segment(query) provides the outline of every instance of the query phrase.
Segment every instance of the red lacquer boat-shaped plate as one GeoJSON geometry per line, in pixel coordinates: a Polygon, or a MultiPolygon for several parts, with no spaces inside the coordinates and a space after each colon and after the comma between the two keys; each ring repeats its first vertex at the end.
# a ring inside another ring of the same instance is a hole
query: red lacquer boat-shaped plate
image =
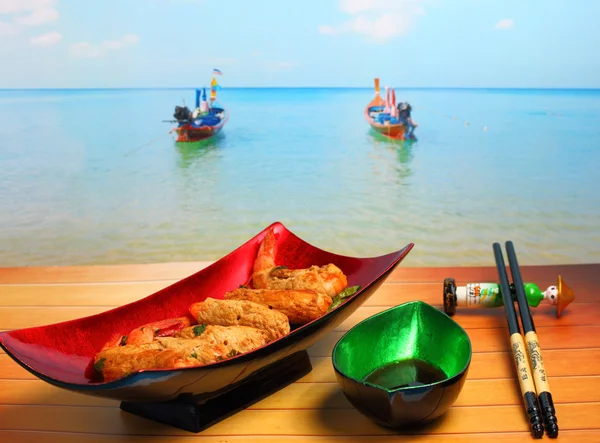
{"type": "Polygon", "coordinates": [[[186,395],[211,397],[211,393],[221,392],[243,381],[260,370],[308,348],[353,313],[382,283],[413,247],[412,243],[397,251],[383,256],[368,258],[359,258],[336,255],[317,248],[297,237],[278,221],[268,227],[226,256],[198,272],[138,301],[95,315],[71,321],[39,327],[9,331],[0,333],[0,344],[7,354],[27,370],[41,379],[59,387],[85,394],[115,399],[127,402],[167,401],[186,395]],[[208,297],[222,299],[225,293],[249,281],[259,245],[270,226],[275,228],[278,246],[275,264],[284,264],[290,268],[305,268],[313,265],[336,264],[348,276],[348,286],[360,285],[361,289],[340,306],[314,321],[292,330],[289,334],[258,349],[218,362],[203,366],[177,369],[143,370],[109,382],[97,382],[89,377],[92,359],[114,333],[126,334],[133,329],[150,322],[187,315],[189,306],[208,297]]]}

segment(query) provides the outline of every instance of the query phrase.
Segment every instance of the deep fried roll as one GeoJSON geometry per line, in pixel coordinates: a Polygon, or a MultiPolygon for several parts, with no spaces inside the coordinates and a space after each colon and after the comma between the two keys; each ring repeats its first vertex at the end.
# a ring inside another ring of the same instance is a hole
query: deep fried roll
{"type": "Polygon", "coordinates": [[[196,303],[190,307],[190,312],[197,320],[199,324],[229,326],[248,326],[264,330],[269,336],[272,341],[290,332],[290,323],[287,317],[283,313],[269,309],[264,303],[255,303],[254,301],[240,300],[220,300],[211,298],[207,298],[205,301],[196,303]]]}
{"type": "Polygon", "coordinates": [[[210,346],[223,346],[225,350],[226,354],[232,353],[237,354],[245,353],[262,346],[266,344],[270,341],[270,334],[265,330],[247,326],[229,326],[207,325],[205,330],[200,337],[210,346]]]}
{"type": "Polygon", "coordinates": [[[322,266],[311,266],[305,269],[289,269],[285,267],[277,267],[271,270],[264,289],[299,290],[312,290],[333,297],[343,290],[347,284],[347,277],[338,267],[333,264],[329,264],[322,266]]]}
{"type": "MultiPolygon", "coordinates": [[[[151,343],[140,345],[127,345],[108,348],[103,350],[96,355],[94,367],[97,372],[102,376],[103,381],[110,381],[127,375],[138,370],[147,369],[159,369],[176,368],[190,366],[195,366],[211,362],[211,358],[207,358],[205,362],[192,357],[190,352],[186,352],[182,349],[169,349],[157,340],[151,343]]],[[[216,355],[212,356],[212,361],[216,361],[217,355],[222,355],[222,351],[214,349],[216,355]]],[[[190,342],[195,342],[199,340],[187,340],[190,342]]]]}
{"type": "Polygon", "coordinates": [[[290,323],[300,325],[307,323],[325,314],[328,308],[332,302],[332,298],[325,294],[311,290],[289,290],[267,289],[257,289],[239,288],[225,294],[225,299],[229,301],[236,300],[242,301],[242,300],[255,302],[282,313],[288,318],[290,323]]]}
{"type": "Polygon", "coordinates": [[[94,367],[102,376],[104,381],[108,381],[125,376],[138,370],[147,369],[166,369],[196,366],[212,363],[240,354],[245,353],[268,343],[270,337],[265,331],[245,326],[221,326],[207,325],[202,330],[191,327],[179,332],[173,337],[157,337],[153,342],[140,345],[127,345],[108,348],[103,350],[96,355],[94,367]],[[191,336],[195,338],[185,338],[191,336]]]}

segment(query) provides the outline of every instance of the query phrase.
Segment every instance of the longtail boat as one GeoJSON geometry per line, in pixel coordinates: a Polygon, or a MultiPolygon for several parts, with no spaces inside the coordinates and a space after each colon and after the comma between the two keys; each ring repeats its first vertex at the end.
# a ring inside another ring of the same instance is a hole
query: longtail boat
{"type": "Polygon", "coordinates": [[[198,141],[212,137],[221,132],[228,119],[229,115],[228,110],[216,102],[216,92],[219,87],[213,75],[211,86],[211,91],[210,100],[207,100],[206,93],[206,88],[196,90],[195,103],[194,112],[185,106],[176,106],[172,122],[176,122],[179,124],[173,130],[177,135],[176,142],[193,142],[198,141]]]}
{"type": "Polygon", "coordinates": [[[410,117],[411,105],[405,102],[401,103],[397,108],[396,104],[395,91],[386,87],[386,98],[381,98],[379,78],[375,78],[375,96],[366,107],[364,111],[364,115],[371,128],[381,134],[388,137],[398,139],[415,139],[413,132],[417,125],[410,117]]]}

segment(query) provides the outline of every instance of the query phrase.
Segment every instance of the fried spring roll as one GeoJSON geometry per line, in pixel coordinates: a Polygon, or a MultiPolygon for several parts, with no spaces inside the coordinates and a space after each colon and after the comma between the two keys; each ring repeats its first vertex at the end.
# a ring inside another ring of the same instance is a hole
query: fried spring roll
{"type": "Polygon", "coordinates": [[[152,343],[140,345],[128,345],[109,348],[103,350],[96,355],[94,368],[103,376],[104,382],[125,376],[138,370],[147,369],[168,369],[203,365],[218,361],[253,350],[268,343],[269,337],[266,332],[255,328],[243,326],[233,326],[227,327],[208,325],[197,335],[193,332],[195,338],[184,338],[195,327],[191,327],[177,333],[177,337],[158,337],[152,343]]]}
{"type": "Polygon", "coordinates": [[[205,301],[193,304],[190,308],[190,312],[197,320],[199,324],[227,326],[247,326],[264,330],[269,336],[272,341],[289,333],[290,331],[290,323],[287,317],[281,312],[269,309],[264,303],[256,303],[252,301],[240,300],[220,300],[211,298],[207,298],[205,301]]]}
{"type": "MultiPolygon", "coordinates": [[[[156,341],[149,344],[139,345],[128,345],[109,348],[102,351],[96,355],[94,367],[97,372],[102,375],[103,381],[110,381],[127,375],[133,372],[144,369],[158,369],[177,368],[204,364],[201,360],[192,358],[190,354],[181,349],[171,349],[165,348],[160,342],[156,341]]],[[[221,354],[218,349],[213,351],[217,354],[212,358],[216,358],[221,354]]],[[[207,358],[206,364],[210,362],[210,358],[207,358]]]]}
{"type": "Polygon", "coordinates": [[[325,294],[310,290],[290,290],[268,289],[257,289],[239,288],[225,294],[225,300],[242,300],[255,302],[277,311],[281,312],[286,315],[290,323],[300,325],[305,324],[325,314],[332,302],[332,298],[325,294]]]}
{"type": "Polygon", "coordinates": [[[236,354],[245,353],[262,346],[266,344],[270,341],[270,336],[267,331],[247,326],[230,326],[208,325],[199,337],[209,346],[223,346],[226,354],[232,353],[236,354]]]}
{"type": "Polygon", "coordinates": [[[199,325],[183,329],[173,337],[156,338],[167,347],[174,349],[179,348],[189,348],[188,342],[196,342],[201,339],[201,345],[209,347],[222,346],[226,355],[232,352],[235,354],[248,352],[256,348],[267,344],[270,340],[270,336],[266,331],[251,327],[245,326],[199,325]]]}
{"type": "Polygon", "coordinates": [[[254,287],[258,289],[302,290],[312,290],[333,297],[343,290],[347,285],[347,278],[341,269],[333,264],[329,264],[322,266],[313,266],[303,269],[289,269],[285,267],[276,267],[269,272],[268,277],[265,282],[266,286],[254,287]]]}

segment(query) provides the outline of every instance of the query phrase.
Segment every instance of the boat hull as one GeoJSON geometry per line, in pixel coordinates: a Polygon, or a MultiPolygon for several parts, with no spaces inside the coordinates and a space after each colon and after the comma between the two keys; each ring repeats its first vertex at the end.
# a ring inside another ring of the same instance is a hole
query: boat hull
{"type": "Polygon", "coordinates": [[[190,125],[186,125],[175,128],[175,131],[177,135],[176,142],[192,142],[204,140],[214,136],[221,131],[222,127],[211,127],[207,126],[201,127],[194,127],[190,125]]]}
{"type": "Polygon", "coordinates": [[[379,124],[369,121],[371,128],[380,134],[392,138],[396,138],[403,139],[405,135],[405,128],[404,124],[384,125],[379,124]]]}
{"type": "Polygon", "coordinates": [[[403,123],[393,124],[386,122],[385,124],[381,124],[373,120],[373,119],[370,115],[370,109],[374,107],[383,106],[383,100],[381,104],[377,99],[380,96],[378,96],[364,109],[364,116],[366,120],[372,129],[381,134],[388,137],[393,138],[404,138],[405,134],[405,126],[403,123]]]}
{"type": "Polygon", "coordinates": [[[176,141],[179,142],[194,142],[204,140],[212,137],[220,133],[228,119],[229,113],[225,110],[225,116],[218,125],[210,125],[196,126],[189,124],[180,125],[172,130],[177,134],[176,141]]]}

